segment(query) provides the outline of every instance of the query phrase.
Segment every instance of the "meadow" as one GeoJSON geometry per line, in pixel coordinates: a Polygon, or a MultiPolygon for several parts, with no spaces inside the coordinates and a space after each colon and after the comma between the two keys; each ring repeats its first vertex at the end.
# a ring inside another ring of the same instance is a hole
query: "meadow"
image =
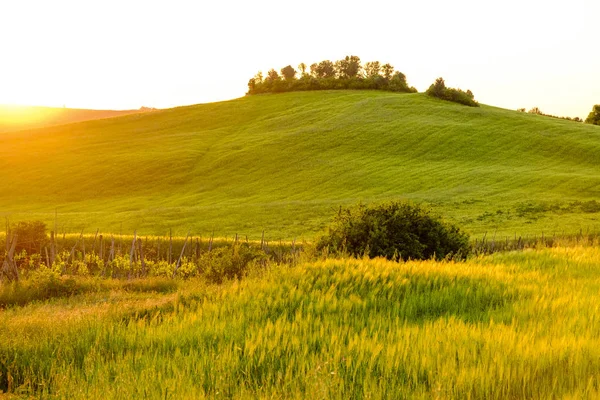
{"type": "Polygon", "coordinates": [[[486,106],[471,108],[417,94],[401,94],[372,91],[323,91],[250,96],[230,101],[184,107],[94,121],[0,134],[0,216],[12,220],[42,220],[59,232],[105,232],[164,236],[171,227],[176,234],[231,236],[237,234],[259,240],[264,229],[269,239],[310,240],[325,227],[338,206],[401,199],[428,204],[433,210],[477,237],[492,236],[575,234],[581,231],[597,231],[600,208],[600,127],[486,106]]]}
{"type": "Polygon", "coordinates": [[[600,332],[599,328],[600,248],[580,245],[533,249],[474,257],[463,263],[427,261],[393,262],[380,259],[309,259],[294,266],[273,264],[250,273],[244,280],[232,280],[216,286],[200,278],[187,280],[152,278],[144,280],[82,280],[92,289],[70,297],[39,301],[0,311],[0,389],[16,396],[48,398],[281,398],[376,399],[380,398],[451,399],[562,398],[591,399],[600,397],[600,332]]]}
{"type": "Polygon", "coordinates": [[[40,128],[0,133],[0,215],[9,221],[42,220],[53,233],[50,239],[37,242],[0,233],[0,242],[6,243],[6,274],[19,282],[0,281],[0,398],[203,398],[354,399],[413,398],[417,399],[600,398],[600,268],[598,240],[600,208],[600,127],[486,106],[471,108],[421,95],[366,91],[323,91],[251,96],[234,100],[40,128]],[[471,235],[472,253],[466,261],[441,260],[397,262],[316,252],[313,240],[341,206],[400,199],[424,204],[471,235]],[[29,246],[30,254],[12,251],[13,245],[29,246]]]}

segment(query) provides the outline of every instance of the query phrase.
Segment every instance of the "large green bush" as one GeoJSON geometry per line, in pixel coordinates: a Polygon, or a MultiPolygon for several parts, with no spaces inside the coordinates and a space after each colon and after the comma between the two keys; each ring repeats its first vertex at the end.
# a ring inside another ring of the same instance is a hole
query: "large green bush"
{"type": "Polygon", "coordinates": [[[256,268],[267,263],[267,255],[260,249],[252,247],[246,244],[235,244],[231,247],[224,247],[216,249],[210,252],[203,253],[199,261],[205,277],[209,282],[220,283],[228,279],[240,279],[246,275],[252,268],[256,268]]]}
{"type": "Polygon", "coordinates": [[[440,77],[429,87],[425,93],[430,96],[438,98],[444,100],[454,102],[465,105],[473,107],[479,107],[479,103],[474,100],[474,95],[470,90],[464,91],[460,89],[450,88],[446,87],[444,79],[440,77]]]}
{"type": "Polygon", "coordinates": [[[428,259],[433,258],[440,259],[448,257],[459,258],[465,258],[469,251],[469,244],[468,235],[462,232],[455,226],[445,223],[420,206],[402,202],[392,202],[379,205],[368,206],[361,204],[352,208],[340,208],[326,234],[318,241],[317,249],[336,253],[345,252],[353,256],[367,255],[371,257],[381,256],[390,259],[428,259]]]}

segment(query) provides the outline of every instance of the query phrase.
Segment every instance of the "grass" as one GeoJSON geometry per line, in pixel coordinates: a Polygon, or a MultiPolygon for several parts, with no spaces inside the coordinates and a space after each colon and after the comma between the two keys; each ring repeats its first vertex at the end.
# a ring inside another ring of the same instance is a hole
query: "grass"
{"type": "Polygon", "coordinates": [[[176,293],[129,292],[116,287],[109,293],[91,293],[8,309],[0,313],[0,388],[11,393],[44,398],[326,398],[337,399],[388,398],[493,399],[520,398],[597,398],[600,394],[600,335],[597,328],[600,281],[600,249],[592,247],[555,248],[485,256],[462,263],[425,261],[399,264],[382,260],[339,259],[313,262],[293,268],[281,267],[247,279],[215,286],[196,281],[180,282],[176,293]]]}
{"type": "Polygon", "coordinates": [[[100,231],[164,235],[171,227],[180,237],[190,230],[197,235],[231,236],[237,233],[259,239],[264,228],[269,239],[311,238],[326,225],[339,205],[401,198],[430,204],[434,210],[476,235],[517,235],[598,230],[598,210],[582,209],[576,202],[600,201],[600,127],[485,106],[472,108],[427,97],[422,94],[399,94],[371,91],[335,91],[253,96],[227,101],[0,135],[0,211],[12,220],[42,219],[52,227],[57,210],[59,232],[100,231]]]}
{"type": "Polygon", "coordinates": [[[15,306],[23,306],[34,302],[91,293],[109,293],[115,290],[119,290],[127,292],[146,292],[165,293],[177,291],[178,284],[175,280],[162,277],[154,277],[142,279],[133,279],[126,281],[107,279],[95,279],[91,278],[58,276],[58,274],[39,273],[22,283],[6,283],[0,286],[0,309],[15,306]]]}

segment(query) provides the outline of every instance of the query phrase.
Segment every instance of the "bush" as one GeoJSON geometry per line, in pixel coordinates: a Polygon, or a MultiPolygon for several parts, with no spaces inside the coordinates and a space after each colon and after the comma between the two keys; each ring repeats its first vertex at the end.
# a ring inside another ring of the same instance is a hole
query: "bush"
{"type": "Polygon", "coordinates": [[[246,244],[236,244],[231,247],[222,247],[203,254],[200,259],[200,264],[206,278],[210,282],[219,284],[228,279],[241,279],[254,268],[265,265],[267,262],[266,254],[260,249],[254,248],[246,244]]]}
{"type": "Polygon", "coordinates": [[[69,297],[78,294],[89,292],[96,291],[97,289],[93,282],[80,279],[76,279],[68,277],[63,277],[56,271],[45,266],[31,273],[28,280],[24,282],[14,282],[0,286],[0,308],[17,305],[22,306],[34,301],[41,301],[53,298],[62,297],[69,297]]]}
{"type": "Polygon", "coordinates": [[[440,77],[431,85],[425,93],[430,96],[438,98],[444,100],[454,102],[465,105],[473,107],[479,107],[479,103],[474,100],[474,95],[470,90],[464,91],[460,89],[448,88],[445,85],[444,79],[440,77]]]}
{"type": "Polygon", "coordinates": [[[41,221],[24,221],[11,225],[11,234],[16,235],[17,239],[16,252],[19,253],[25,250],[30,255],[35,253],[39,253],[42,246],[47,240],[46,229],[45,223],[41,221]]]}
{"type": "Polygon", "coordinates": [[[455,226],[444,223],[419,206],[400,202],[392,202],[371,207],[360,204],[354,208],[340,209],[329,228],[328,233],[319,240],[317,248],[322,251],[326,250],[336,253],[346,252],[353,256],[367,255],[371,257],[381,256],[390,259],[427,259],[434,258],[439,259],[450,257],[461,259],[467,256],[469,252],[469,244],[468,235],[462,232],[455,226]]]}

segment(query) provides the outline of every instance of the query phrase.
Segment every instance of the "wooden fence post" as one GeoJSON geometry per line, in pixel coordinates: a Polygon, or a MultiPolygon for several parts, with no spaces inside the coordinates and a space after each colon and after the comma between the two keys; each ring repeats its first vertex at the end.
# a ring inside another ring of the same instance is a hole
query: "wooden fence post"
{"type": "Polygon", "coordinates": [[[135,229],[132,243],[131,247],[130,256],[130,261],[129,278],[131,278],[131,273],[133,269],[133,265],[135,248],[137,237],[137,233],[135,229]]]}
{"type": "Polygon", "coordinates": [[[11,275],[14,275],[16,281],[19,281],[20,277],[19,272],[13,257],[15,250],[17,242],[17,235],[13,235],[5,258],[3,262],[2,269],[3,274],[7,276],[10,281],[11,279],[11,275]]]}
{"type": "Polygon", "coordinates": [[[190,232],[187,233],[187,234],[178,260],[173,273],[173,278],[175,278],[177,272],[180,266],[182,257],[183,257],[186,246],[190,232]]]}
{"type": "Polygon", "coordinates": [[[52,231],[51,234],[51,245],[50,243],[51,249],[50,253],[51,258],[50,259],[50,263],[49,268],[50,267],[54,264],[56,256],[56,250],[55,235],[55,231],[52,231]]]}
{"type": "MultiPolygon", "coordinates": [[[[78,244],[79,244],[79,239],[80,241],[83,237],[83,228],[80,235],[80,236],[73,247],[72,247],[69,258],[69,261],[72,265],[75,250],[78,244]]],[[[65,263],[65,265],[63,269],[63,274],[66,273],[66,264],[68,263],[65,263]]]]}
{"type": "Polygon", "coordinates": [[[173,246],[172,239],[172,231],[170,228],[169,233],[169,241],[170,239],[169,249],[168,260],[168,264],[171,265],[172,261],[172,244],[173,246]]]}
{"type": "Polygon", "coordinates": [[[140,239],[139,244],[139,251],[142,269],[141,273],[143,278],[144,277],[146,276],[146,266],[144,256],[142,241],[140,239]]]}

